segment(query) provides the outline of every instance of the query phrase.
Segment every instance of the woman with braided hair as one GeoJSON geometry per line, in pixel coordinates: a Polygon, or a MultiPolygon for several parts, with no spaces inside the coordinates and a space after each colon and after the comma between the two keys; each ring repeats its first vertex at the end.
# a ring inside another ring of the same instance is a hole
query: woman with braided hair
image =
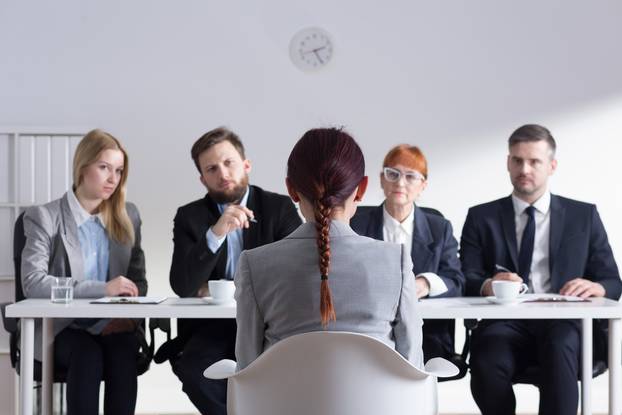
{"type": "Polygon", "coordinates": [[[237,326],[236,357],[239,369],[246,367],[265,350],[279,341],[292,335],[319,330],[346,331],[367,334],[385,342],[418,367],[423,368],[421,320],[417,311],[417,298],[410,254],[400,245],[376,240],[358,235],[350,228],[349,222],[367,187],[364,158],[361,149],[351,136],[342,130],[333,128],[308,130],[294,147],[288,159],[286,184],[292,200],[298,203],[306,222],[281,241],[243,252],[240,257],[236,276],[237,326]]]}

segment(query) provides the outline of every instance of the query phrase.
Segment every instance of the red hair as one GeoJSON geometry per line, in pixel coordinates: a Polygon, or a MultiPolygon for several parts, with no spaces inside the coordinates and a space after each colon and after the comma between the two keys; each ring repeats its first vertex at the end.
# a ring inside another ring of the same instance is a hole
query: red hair
{"type": "Polygon", "coordinates": [[[391,167],[400,164],[408,168],[420,172],[427,180],[428,172],[427,161],[421,150],[417,146],[413,146],[406,144],[401,144],[392,148],[386,155],[383,162],[383,167],[391,167]]]}

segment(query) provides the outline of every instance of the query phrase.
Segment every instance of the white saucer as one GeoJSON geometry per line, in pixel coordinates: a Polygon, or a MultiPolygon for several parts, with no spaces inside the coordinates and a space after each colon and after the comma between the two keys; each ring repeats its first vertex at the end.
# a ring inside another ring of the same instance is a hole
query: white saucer
{"type": "Polygon", "coordinates": [[[203,297],[203,300],[207,302],[209,304],[216,305],[220,305],[232,303],[235,301],[233,298],[227,299],[214,299],[213,297],[209,296],[207,297],[203,297]]]}
{"type": "Polygon", "coordinates": [[[518,304],[526,300],[526,298],[520,297],[519,297],[512,299],[500,299],[494,296],[487,296],[486,299],[488,301],[495,304],[506,305],[518,304]]]}

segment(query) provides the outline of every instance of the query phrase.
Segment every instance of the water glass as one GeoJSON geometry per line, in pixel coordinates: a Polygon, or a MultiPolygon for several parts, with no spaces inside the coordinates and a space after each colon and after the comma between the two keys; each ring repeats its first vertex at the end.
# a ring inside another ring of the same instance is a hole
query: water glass
{"type": "Polygon", "coordinates": [[[52,284],[51,295],[51,301],[54,303],[70,303],[73,299],[73,279],[69,277],[54,277],[54,280],[52,284]]]}

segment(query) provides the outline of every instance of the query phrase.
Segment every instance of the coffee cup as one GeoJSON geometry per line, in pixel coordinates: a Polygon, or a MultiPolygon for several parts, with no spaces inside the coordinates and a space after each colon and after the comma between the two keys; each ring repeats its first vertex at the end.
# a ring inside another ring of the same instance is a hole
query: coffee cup
{"type": "Polygon", "coordinates": [[[221,302],[233,300],[234,296],[235,288],[234,282],[232,280],[220,279],[218,280],[209,280],[208,283],[209,292],[213,300],[221,302]]]}
{"type": "Polygon", "coordinates": [[[528,286],[525,284],[520,282],[514,281],[498,280],[500,281],[492,281],[492,290],[496,298],[500,300],[513,300],[522,295],[528,291],[528,286]]]}

